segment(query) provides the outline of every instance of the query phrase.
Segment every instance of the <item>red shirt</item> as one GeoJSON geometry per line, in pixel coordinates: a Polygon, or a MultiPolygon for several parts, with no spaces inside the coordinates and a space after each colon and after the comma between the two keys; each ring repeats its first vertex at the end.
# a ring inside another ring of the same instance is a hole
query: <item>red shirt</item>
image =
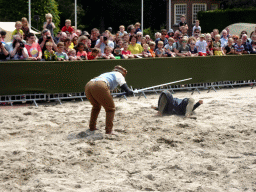
{"type": "Polygon", "coordinates": [[[131,53],[132,52],[128,50],[126,51],[122,50],[121,54],[124,55],[130,55],[131,53]]]}
{"type": "Polygon", "coordinates": [[[93,60],[97,57],[95,56],[94,56],[91,54],[87,56],[88,60],[93,60]]]}
{"type": "Polygon", "coordinates": [[[73,33],[74,29],[70,26],[67,28],[65,25],[62,29],[62,32],[66,32],[67,30],[71,35],[73,33]]]}
{"type": "Polygon", "coordinates": [[[31,57],[36,57],[34,58],[38,57],[40,51],[41,53],[42,51],[40,45],[37,43],[33,43],[31,46],[27,44],[26,43],[25,47],[27,50],[30,58],[31,57]]]}

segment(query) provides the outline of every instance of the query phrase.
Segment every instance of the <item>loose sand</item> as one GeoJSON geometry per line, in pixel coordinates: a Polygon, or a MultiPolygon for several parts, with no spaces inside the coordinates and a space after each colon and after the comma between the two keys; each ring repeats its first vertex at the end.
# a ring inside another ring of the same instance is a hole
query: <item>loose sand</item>
{"type": "MultiPolygon", "coordinates": [[[[34,106],[28,106],[16,108],[0,107],[0,192],[7,192],[53,192],[57,191],[68,192],[77,192],[94,191],[98,192],[137,191],[194,191],[217,192],[256,191],[256,151],[255,147],[256,129],[256,88],[245,87],[232,89],[224,89],[213,92],[202,91],[201,94],[195,93],[192,98],[204,100],[204,104],[196,110],[195,119],[185,119],[180,116],[153,117],[157,113],[149,106],[157,104],[159,94],[148,95],[147,98],[129,97],[128,100],[115,98],[116,108],[116,114],[114,124],[114,129],[119,136],[108,136],[104,135],[105,113],[103,108],[98,119],[98,126],[99,130],[85,138],[77,138],[76,136],[79,132],[87,130],[91,107],[89,101],[63,101],[63,105],[52,103],[40,103],[38,108],[34,106]]],[[[191,97],[190,92],[177,92],[174,96],[180,98],[191,97]]]]}

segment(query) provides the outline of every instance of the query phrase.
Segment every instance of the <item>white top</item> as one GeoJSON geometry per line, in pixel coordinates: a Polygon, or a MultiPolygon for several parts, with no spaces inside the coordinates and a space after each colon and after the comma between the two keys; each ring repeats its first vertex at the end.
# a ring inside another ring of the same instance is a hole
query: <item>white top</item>
{"type": "Polygon", "coordinates": [[[196,42],[196,45],[198,52],[206,53],[206,50],[207,44],[205,40],[201,41],[200,40],[196,42]]]}

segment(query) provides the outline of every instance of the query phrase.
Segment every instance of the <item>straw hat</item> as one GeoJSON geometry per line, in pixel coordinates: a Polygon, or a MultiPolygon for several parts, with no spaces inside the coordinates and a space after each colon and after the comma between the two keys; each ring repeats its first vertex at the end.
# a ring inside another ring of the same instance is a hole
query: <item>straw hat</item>
{"type": "Polygon", "coordinates": [[[116,71],[122,73],[123,76],[125,77],[127,73],[127,70],[126,69],[119,65],[118,65],[114,67],[113,71],[116,71]]]}

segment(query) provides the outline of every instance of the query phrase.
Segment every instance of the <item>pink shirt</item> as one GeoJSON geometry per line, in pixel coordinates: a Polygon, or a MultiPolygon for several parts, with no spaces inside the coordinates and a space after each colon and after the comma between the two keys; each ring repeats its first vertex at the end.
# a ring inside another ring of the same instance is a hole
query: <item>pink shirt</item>
{"type": "Polygon", "coordinates": [[[38,43],[34,43],[31,45],[26,44],[25,47],[27,50],[30,58],[31,57],[35,57],[35,58],[39,56],[39,52],[42,52],[40,45],[38,43]]]}
{"type": "Polygon", "coordinates": [[[126,51],[122,50],[121,54],[124,55],[130,55],[131,53],[132,52],[128,50],[126,51]]]}
{"type": "Polygon", "coordinates": [[[87,57],[87,53],[88,52],[84,51],[81,53],[79,50],[77,53],[77,56],[81,57],[82,56],[87,57]]]}

